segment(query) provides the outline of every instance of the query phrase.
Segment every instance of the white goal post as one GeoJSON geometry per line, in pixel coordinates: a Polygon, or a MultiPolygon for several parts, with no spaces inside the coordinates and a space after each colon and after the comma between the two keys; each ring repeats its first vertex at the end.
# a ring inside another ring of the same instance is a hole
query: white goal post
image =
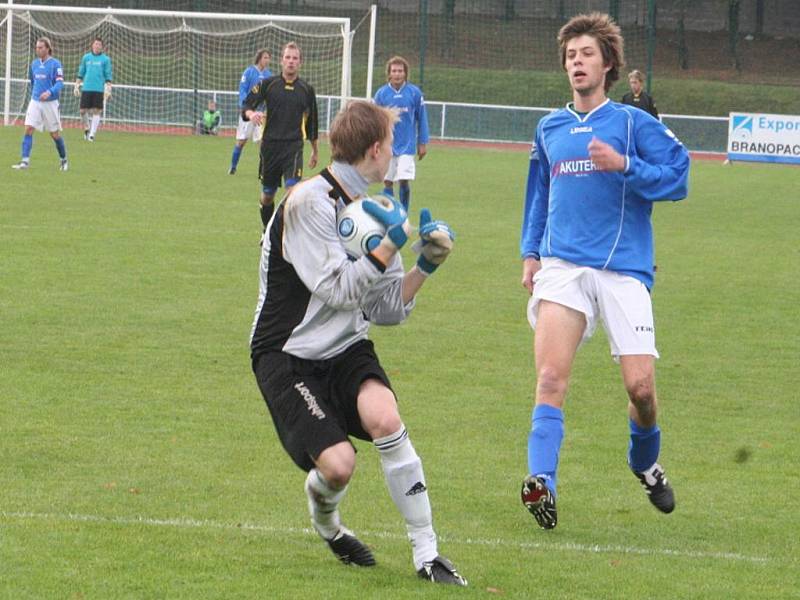
{"type": "Polygon", "coordinates": [[[352,57],[352,32],[349,18],[118,9],[16,4],[11,2],[0,5],[0,44],[5,58],[0,89],[4,124],[13,124],[23,117],[30,89],[28,70],[33,59],[36,39],[44,36],[52,41],[55,56],[63,64],[65,85],[60,98],[62,119],[69,121],[78,117],[78,102],[72,93],[81,57],[88,52],[95,37],[102,38],[113,63],[113,94],[105,109],[105,124],[117,129],[140,131],[192,126],[213,98],[222,112],[224,126],[235,127],[237,120],[238,85],[243,71],[253,60],[257,51],[265,47],[272,54],[271,71],[276,75],[280,70],[280,49],[289,41],[297,42],[304,54],[300,75],[314,87],[318,96],[329,101],[320,103],[321,119],[351,95],[352,57]]]}

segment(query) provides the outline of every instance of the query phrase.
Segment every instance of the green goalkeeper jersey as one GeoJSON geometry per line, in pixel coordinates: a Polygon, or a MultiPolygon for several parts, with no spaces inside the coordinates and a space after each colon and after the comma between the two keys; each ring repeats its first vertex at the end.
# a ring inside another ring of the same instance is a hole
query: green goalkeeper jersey
{"type": "Polygon", "coordinates": [[[206,110],[203,115],[203,122],[204,126],[208,129],[212,129],[218,126],[221,120],[221,114],[218,110],[213,112],[208,110],[206,110]]]}
{"type": "Polygon", "coordinates": [[[89,52],[84,55],[81,61],[78,72],[77,77],[83,81],[83,92],[103,92],[105,83],[112,81],[112,66],[111,59],[105,53],[96,54],[89,52]]]}

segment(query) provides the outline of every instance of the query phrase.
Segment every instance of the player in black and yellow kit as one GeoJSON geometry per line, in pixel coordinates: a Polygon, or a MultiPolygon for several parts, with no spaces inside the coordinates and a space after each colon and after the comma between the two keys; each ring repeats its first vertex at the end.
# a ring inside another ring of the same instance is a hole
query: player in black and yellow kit
{"type": "Polygon", "coordinates": [[[274,197],[283,180],[287,193],[303,176],[303,143],[307,138],[312,146],[309,168],[315,168],[318,158],[318,116],[315,92],[312,86],[298,76],[302,60],[302,52],[295,42],[289,42],[283,47],[281,59],[282,73],[264,80],[250,92],[243,104],[242,114],[243,120],[265,125],[261,145],[259,176],[262,187],[260,202],[262,223],[265,229],[274,211],[274,197]],[[263,101],[265,105],[265,113],[255,110],[263,101]]]}
{"type": "Polygon", "coordinates": [[[648,93],[643,90],[644,78],[643,74],[639,70],[634,70],[629,73],[628,78],[631,91],[623,96],[621,102],[641,109],[650,114],[655,118],[660,120],[659,114],[654,99],[648,93]]]}

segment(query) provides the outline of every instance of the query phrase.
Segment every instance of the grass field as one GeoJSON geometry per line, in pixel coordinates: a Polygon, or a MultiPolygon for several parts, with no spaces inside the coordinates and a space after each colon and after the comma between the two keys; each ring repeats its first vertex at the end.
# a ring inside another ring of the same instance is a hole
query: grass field
{"type": "Polygon", "coordinates": [[[676,490],[678,509],[668,517],[654,511],[625,465],[627,434],[626,399],[602,331],[580,351],[566,408],[566,437],[561,459],[558,529],[541,532],[519,502],[533,385],[531,347],[517,248],[527,153],[432,146],[413,188],[412,204],[451,222],[458,235],[455,253],[423,289],[411,320],[396,328],[374,328],[372,336],[398,393],[405,421],[425,466],[441,548],[471,582],[468,589],[445,589],[415,579],[403,525],[386,491],[375,450],[359,442],[359,467],[342,510],[344,522],[373,547],[379,565],[369,570],[342,567],[309,529],[301,473],[283,453],[249,369],[247,342],[257,291],[258,236],[256,149],[248,144],[236,177],[226,175],[232,140],[101,133],[93,145],[66,131],[71,170],[60,174],[52,141],[37,133],[29,172],[14,172],[22,130],[0,127],[0,598],[665,598],[800,598],[800,452],[799,169],[789,167],[695,162],[688,201],[657,206],[654,217],[659,268],[654,297],[659,345],[658,379],[663,435],[662,461],[676,490]]]}

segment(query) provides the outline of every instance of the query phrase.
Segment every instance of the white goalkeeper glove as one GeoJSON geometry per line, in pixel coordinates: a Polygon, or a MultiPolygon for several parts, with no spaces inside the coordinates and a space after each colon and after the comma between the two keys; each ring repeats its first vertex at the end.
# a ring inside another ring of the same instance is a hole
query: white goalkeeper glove
{"type": "Polygon", "coordinates": [[[76,97],[80,97],[81,95],[82,82],[79,80],[75,82],[73,89],[73,95],[76,97]]]}
{"type": "Polygon", "coordinates": [[[430,211],[425,207],[420,213],[419,239],[412,246],[412,250],[419,254],[417,266],[423,274],[430,275],[444,262],[452,250],[455,234],[446,222],[432,219],[430,211]]]}
{"type": "Polygon", "coordinates": [[[109,100],[111,96],[112,92],[111,93],[112,88],[110,82],[106,82],[104,85],[104,93],[103,91],[104,99],[105,101],[109,100]]]}

